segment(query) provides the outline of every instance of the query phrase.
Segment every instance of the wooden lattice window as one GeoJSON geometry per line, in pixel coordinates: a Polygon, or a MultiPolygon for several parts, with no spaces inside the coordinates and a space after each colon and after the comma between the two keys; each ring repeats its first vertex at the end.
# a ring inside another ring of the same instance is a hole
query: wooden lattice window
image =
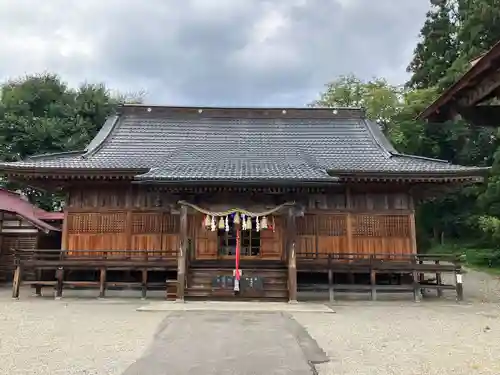
{"type": "Polygon", "coordinates": [[[317,236],[342,236],[346,235],[346,221],[344,215],[317,215],[317,236]]]}
{"type": "Polygon", "coordinates": [[[355,215],[353,218],[353,235],[357,237],[409,237],[410,235],[409,220],[407,215],[355,215]]]}
{"type": "Polygon", "coordinates": [[[106,214],[99,214],[99,231],[103,233],[120,233],[125,231],[126,214],[122,213],[110,213],[106,214]]]}
{"type": "Polygon", "coordinates": [[[410,217],[407,215],[386,215],[380,218],[384,221],[383,222],[384,237],[399,237],[401,238],[406,237],[410,237],[410,217]]]}
{"type": "Polygon", "coordinates": [[[311,214],[305,214],[304,216],[296,218],[296,225],[297,235],[301,236],[314,235],[316,234],[316,219],[317,215],[311,214]]]}
{"type": "Polygon", "coordinates": [[[178,234],[180,230],[180,216],[178,215],[166,214],[163,215],[162,224],[162,233],[171,234],[178,234]]]}
{"type": "Polygon", "coordinates": [[[87,214],[81,213],[77,214],[68,214],[68,233],[97,233],[99,230],[99,214],[95,213],[89,213],[87,214]]]}
{"type": "Polygon", "coordinates": [[[68,215],[68,233],[117,233],[125,231],[125,225],[126,217],[125,213],[108,213],[104,214],[94,213],[80,213],[76,214],[72,214],[68,215]]]}
{"type": "Polygon", "coordinates": [[[132,232],[135,234],[144,234],[161,233],[161,223],[162,217],[160,213],[134,213],[132,216],[132,232]]]}

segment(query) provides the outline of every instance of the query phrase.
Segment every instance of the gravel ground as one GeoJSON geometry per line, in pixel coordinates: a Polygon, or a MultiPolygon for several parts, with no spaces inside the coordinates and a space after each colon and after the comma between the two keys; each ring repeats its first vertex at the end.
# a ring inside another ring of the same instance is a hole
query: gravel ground
{"type": "Polygon", "coordinates": [[[24,296],[18,301],[13,301],[10,297],[10,289],[0,289],[0,375],[53,375],[57,374],[72,375],[103,375],[120,374],[142,354],[149,344],[161,320],[165,318],[166,313],[139,313],[134,310],[141,304],[139,299],[131,302],[86,300],[78,301],[46,299],[29,297],[29,291],[23,292],[24,296]]]}
{"type": "Polygon", "coordinates": [[[498,306],[490,305],[446,305],[435,302],[417,304],[385,302],[373,303],[354,303],[336,307],[336,314],[312,314],[306,313],[294,314],[294,318],[305,327],[330,358],[330,362],[317,365],[319,375],[402,375],[496,375],[500,374],[500,315],[498,306]]]}
{"type": "Polygon", "coordinates": [[[458,304],[454,303],[455,293],[447,291],[444,299],[428,298],[421,303],[385,301],[377,302],[361,301],[341,301],[333,306],[337,314],[312,314],[306,313],[294,314],[294,318],[307,329],[309,333],[325,351],[330,358],[330,362],[317,365],[319,375],[390,375],[395,374],[402,375],[500,375],[500,278],[468,269],[464,279],[465,302],[458,304]]]}
{"type": "MultiPolygon", "coordinates": [[[[464,279],[466,303],[455,304],[453,293],[448,292],[446,299],[429,298],[418,304],[411,302],[411,296],[401,297],[406,300],[370,302],[366,295],[363,301],[339,301],[334,306],[337,314],[307,313],[293,313],[294,318],[303,326],[332,360],[316,366],[320,375],[332,374],[401,375],[463,375],[499,375],[500,370],[500,282],[498,278],[469,270],[464,279]]],[[[23,290],[20,301],[11,301],[9,288],[0,290],[0,375],[49,375],[120,375],[143,354],[151,343],[162,321],[168,316],[169,312],[139,313],[135,308],[145,305],[138,298],[105,300],[66,298],[57,302],[52,298],[32,298],[29,290],[23,290]]]]}

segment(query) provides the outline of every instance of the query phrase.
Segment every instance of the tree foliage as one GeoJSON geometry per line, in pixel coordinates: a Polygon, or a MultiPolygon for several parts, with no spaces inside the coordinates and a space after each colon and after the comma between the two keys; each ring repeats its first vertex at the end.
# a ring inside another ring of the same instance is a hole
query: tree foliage
{"type": "Polygon", "coordinates": [[[362,81],[353,76],[341,77],[328,84],[318,100],[313,105],[327,106],[354,105],[365,107],[369,117],[378,120],[396,147],[400,152],[447,160],[457,164],[483,166],[494,165],[486,185],[464,186],[457,188],[447,195],[419,205],[417,213],[417,227],[420,245],[449,240],[467,242],[474,241],[494,249],[500,248],[498,240],[500,236],[500,137],[496,129],[473,126],[465,121],[451,121],[444,124],[431,124],[414,120],[416,116],[470,67],[471,60],[488,51],[500,38],[500,0],[432,0],[426,20],[420,32],[420,39],[414,51],[414,56],[407,69],[411,75],[404,88],[391,86],[384,79],[378,78],[368,81],[362,81]]]}
{"type": "Polygon", "coordinates": [[[451,16],[453,13],[453,6],[447,2],[437,2],[436,5],[432,5],[426,16],[426,20],[420,32],[420,40],[414,50],[414,56],[407,69],[412,75],[406,86],[416,89],[426,88],[438,85],[445,77],[448,71],[458,56],[458,45],[455,32],[456,27],[451,16]]]}
{"type": "MultiPolygon", "coordinates": [[[[83,149],[97,133],[107,117],[116,110],[117,106],[124,102],[141,102],[141,96],[114,94],[103,84],[90,84],[86,83],[77,88],[71,88],[56,75],[46,73],[37,75],[32,75],[10,80],[0,86],[0,161],[19,161],[29,155],[79,150],[83,149]]],[[[53,202],[51,197],[31,189],[26,189],[27,194],[47,208],[52,208],[53,202]]]]}

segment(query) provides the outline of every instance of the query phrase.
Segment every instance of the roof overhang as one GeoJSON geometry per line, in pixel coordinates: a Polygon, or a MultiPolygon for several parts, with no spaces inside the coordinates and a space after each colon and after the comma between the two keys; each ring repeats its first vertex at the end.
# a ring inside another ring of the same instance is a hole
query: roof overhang
{"type": "Polygon", "coordinates": [[[336,171],[330,171],[328,172],[338,176],[341,181],[374,182],[415,183],[479,183],[483,182],[491,167],[487,167],[483,168],[477,168],[471,171],[455,172],[416,173],[412,172],[386,172],[372,173],[354,172],[349,173],[336,171]]]}
{"type": "Polygon", "coordinates": [[[329,186],[338,184],[341,179],[334,177],[330,179],[312,180],[277,179],[215,179],[211,180],[205,179],[198,180],[184,179],[171,180],[161,179],[155,179],[137,180],[133,181],[134,184],[149,185],[192,186],[267,186],[265,187],[274,186],[278,187],[299,186],[309,186],[313,187],[318,186],[329,186]]]}
{"type": "MultiPolygon", "coordinates": [[[[475,62],[464,75],[422,112],[418,115],[417,119],[423,119],[431,121],[443,122],[452,118],[459,104],[460,99],[464,97],[467,91],[478,85],[481,80],[492,74],[496,74],[500,66],[500,40],[486,53],[475,62]]],[[[488,90],[482,90],[475,95],[481,100],[485,100],[496,88],[491,85],[488,90]]]]}
{"type": "Polygon", "coordinates": [[[10,165],[7,166],[3,165],[0,169],[7,177],[20,177],[28,179],[34,178],[51,179],[57,179],[61,180],[68,179],[93,179],[97,180],[118,179],[133,179],[138,175],[145,173],[150,169],[145,168],[143,169],[104,169],[94,168],[90,169],[76,168],[69,168],[39,167],[35,168],[27,167],[21,167],[10,165]]]}

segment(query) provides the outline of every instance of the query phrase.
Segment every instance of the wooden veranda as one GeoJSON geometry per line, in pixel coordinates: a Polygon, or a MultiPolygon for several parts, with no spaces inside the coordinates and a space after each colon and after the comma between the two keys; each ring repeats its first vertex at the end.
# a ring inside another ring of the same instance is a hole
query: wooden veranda
{"type": "MultiPolygon", "coordinates": [[[[20,250],[15,251],[15,261],[16,269],[13,282],[12,298],[19,298],[21,285],[29,285],[35,289],[35,294],[40,296],[44,287],[52,288],[56,298],[62,297],[64,288],[74,288],[99,289],[98,297],[105,298],[107,289],[118,289],[141,290],[141,298],[146,298],[149,290],[163,291],[165,298],[173,300],[182,295],[188,285],[179,282],[177,270],[179,261],[161,251],[119,251],[115,250],[85,251],[75,251],[47,250],[20,250]],[[133,281],[115,281],[108,278],[109,273],[114,271],[127,272],[136,272],[139,276],[133,281]],[[94,272],[97,276],[95,280],[79,279],[84,274],[77,271],[94,272]],[[23,274],[28,272],[36,277],[27,280],[23,280],[23,274]],[[161,277],[155,277],[154,273],[159,273],[161,277]]],[[[328,291],[330,303],[334,301],[337,293],[369,293],[372,300],[377,300],[377,293],[413,293],[414,300],[418,302],[424,294],[424,290],[435,290],[440,298],[445,290],[455,290],[458,302],[463,300],[462,265],[460,257],[444,255],[412,254],[398,255],[398,259],[390,259],[394,254],[373,254],[368,256],[358,253],[319,253],[312,257],[310,253],[305,254],[297,253],[296,265],[300,280],[300,275],[327,275],[327,282],[303,283],[299,282],[297,288],[299,292],[312,291],[328,291]],[[442,281],[445,274],[453,275],[454,284],[447,284],[442,281]],[[354,282],[354,275],[366,276],[354,282]],[[348,275],[346,282],[342,275],[348,275]],[[382,276],[391,274],[392,278],[382,276]]],[[[233,291],[213,286],[210,294],[211,298],[218,297],[238,297],[233,291]]],[[[261,263],[256,266],[261,267],[260,272],[273,272],[277,270],[277,265],[265,265],[261,263]]],[[[200,268],[196,263],[190,264],[188,259],[186,266],[188,277],[200,268]]],[[[282,268],[285,273],[293,270],[283,264],[282,268]]],[[[218,264],[217,272],[221,273],[222,265],[218,264]]],[[[248,269],[256,265],[247,264],[248,269]]],[[[228,265],[228,271],[233,267],[228,265]]]]}

